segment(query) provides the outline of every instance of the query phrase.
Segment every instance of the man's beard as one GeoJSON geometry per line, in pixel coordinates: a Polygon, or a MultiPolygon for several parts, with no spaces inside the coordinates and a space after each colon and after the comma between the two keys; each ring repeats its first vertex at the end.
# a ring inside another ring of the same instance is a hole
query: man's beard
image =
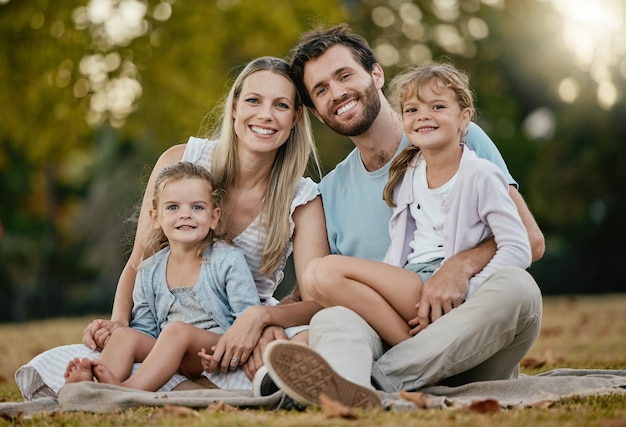
{"type": "Polygon", "coordinates": [[[331,116],[326,118],[325,121],[329,128],[341,135],[350,137],[362,135],[370,128],[380,112],[381,104],[378,92],[373,82],[372,82],[361,95],[359,101],[363,106],[363,111],[360,117],[358,117],[356,122],[345,123],[337,120],[335,115],[331,112],[331,116]]]}

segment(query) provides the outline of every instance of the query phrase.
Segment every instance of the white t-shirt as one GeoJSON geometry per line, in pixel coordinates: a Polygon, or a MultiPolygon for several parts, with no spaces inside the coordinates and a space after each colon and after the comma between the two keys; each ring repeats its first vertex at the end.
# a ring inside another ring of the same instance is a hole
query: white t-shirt
{"type": "Polygon", "coordinates": [[[442,206],[442,202],[453,186],[456,179],[456,174],[445,184],[437,188],[428,188],[426,173],[426,163],[420,153],[419,160],[413,178],[413,191],[415,203],[411,204],[409,209],[417,227],[412,240],[409,245],[413,250],[408,256],[408,263],[418,263],[427,262],[437,258],[444,258],[443,239],[443,224],[445,216],[442,206]]]}

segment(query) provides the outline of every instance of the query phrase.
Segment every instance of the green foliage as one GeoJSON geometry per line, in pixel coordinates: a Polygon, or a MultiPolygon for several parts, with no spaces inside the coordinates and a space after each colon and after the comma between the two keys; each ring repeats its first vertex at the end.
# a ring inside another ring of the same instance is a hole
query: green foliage
{"type": "Polygon", "coordinates": [[[331,1],[303,2],[276,0],[271,2],[235,1],[187,2],[126,2],[146,6],[142,32],[120,42],[106,36],[106,28],[96,20],[86,21],[88,1],[12,1],[0,3],[0,48],[5,53],[0,59],[0,73],[10,83],[0,88],[0,107],[3,117],[0,123],[0,177],[4,183],[0,188],[0,223],[5,231],[0,241],[0,291],[9,296],[0,305],[0,320],[20,320],[109,309],[117,280],[127,254],[133,227],[132,220],[150,167],[165,148],[198,134],[204,116],[221,100],[239,68],[254,57],[266,55],[285,57],[299,35],[314,22],[333,24],[346,20],[342,7],[331,1]],[[140,96],[130,96],[130,107],[120,103],[135,90],[140,96]]]}
{"type": "MultiPolygon", "coordinates": [[[[412,46],[427,47],[427,59],[451,61],[469,73],[477,102],[478,122],[498,145],[530,208],[546,236],[546,255],[530,269],[545,293],[573,293],[623,291],[623,285],[614,278],[623,276],[620,259],[626,256],[622,241],[626,232],[623,219],[626,214],[626,151],[622,148],[626,135],[626,92],[626,50],[615,40],[610,63],[618,64],[605,72],[621,91],[613,108],[601,108],[598,99],[599,82],[602,78],[600,62],[586,66],[581,65],[575,54],[565,49],[562,33],[565,26],[548,1],[519,1],[507,0],[489,2],[461,1],[449,6],[454,16],[448,19],[436,7],[449,3],[432,1],[408,2],[420,7],[423,35],[417,40],[410,40],[402,13],[404,2],[365,1],[366,10],[353,26],[375,46],[388,44],[397,47],[398,56],[393,65],[385,67],[389,78],[398,70],[416,63],[410,51],[412,46]],[[530,115],[540,110],[553,118],[553,130],[542,137],[532,137],[525,128],[530,115]],[[437,28],[441,25],[455,28],[465,39],[455,53],[438,41],[437,28]],[[561,100],[558,87],[564,79],[572,79],[577,83],[578,95],[575,101],[568,103],[561,100]],[[472,37],[469,24],[477,17],[488,26],[488,36],[481,38],[472,37]],[[383,28],[374,24],[374,10],[382,7],[393,13],[383,28]]],[[[600,2],[606,7],[612,6],[623,21],[624,7],[618,2],[607,0],[600,2]]],[[[594,29],[599,33],[608,22],[599,22],[594,29]]],[[[594,49],[604,52],[607,46],[597,44],[594,49]]],[[[597,34],[586,34],[589,39],[597,34]]]]}
{"type": "MultiPolygon", "coordinates": [[[[9,296],[0,303],[0,320],[15,320],[108,309],[132,236],[132,218],[150,167],[164,149],[212,126],[210,113],[222,98],[240,66],[255,57],[265,55],[286,57],[302,32],[318,24],[331,25],[345,21],[370,41],[390,78],[402,68],[430,58],[451,60],[469,72],[479,108],[478,122],[497,143],[548,240],[546,257],[530,269],[546,293],[605,291],[622,289],[611,277],[621,276],[619,259],[626,255],[619,237],[624,235],[626,157],[620,143],[626,138],[624,94],[611,109],[599,108],[596,99],[597,83],[588,69],[577,67],[573,54],[564,49],[559,33],[562,28],[548,1],[492,1],[464,0],[456,2],[398,0],[294,1],[218,0],[214,1],[150,0],[124,1],[145,8],[140,32],[121,40],[107,38],[104,24],[87,20],[90,1],[6,0],[0,3],[0,73],[7,83],[0,86],[0,221],[5,233],[0,238],[0,291],[9,296]],[[539,110],[548,111],[554,119],[554,132],[544,138],[531,137],[524,129],[530,115],[539,110]],[[557,93],[559,83],[570,76],[578,82],[579,96],[573,103],[562,103],[557,93]],[[584,274],[577,274],[577,266],[585,262],[584,274]]],[[[326,172],[354,148],[348,138],[338,137],[314,119],[314,131],[326,172]]],[[[623,86],[626,60],[616,52],[614,79],[623,86]]],[[[124,33],[119,29],[111,33],[119,37],[124,33]]]]}

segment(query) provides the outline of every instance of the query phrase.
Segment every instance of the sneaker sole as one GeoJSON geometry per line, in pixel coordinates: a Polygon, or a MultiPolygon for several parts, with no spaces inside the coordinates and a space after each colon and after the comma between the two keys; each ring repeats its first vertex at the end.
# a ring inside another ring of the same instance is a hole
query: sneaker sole
{"type": "Polygon", "coordinates": [[[297,401],[305,405],[320,406],[319,395],[323,393],[333,400],[338,401],[349,407],[368,408],[382,408],[382,403],[380,397],[376,391],[349,381],[339,376],[319,354],[309,347],[303,344],[283,341],[274,341],[267,346],[264,355],[264,361],[271,377],[282,390],[297,401]]]}

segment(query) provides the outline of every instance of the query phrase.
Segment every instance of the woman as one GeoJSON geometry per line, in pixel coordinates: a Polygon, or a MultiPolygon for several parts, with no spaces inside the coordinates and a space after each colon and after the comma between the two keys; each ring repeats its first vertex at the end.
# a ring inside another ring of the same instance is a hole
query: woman
{"type": "MultiPolygon", "coordinates": [[[[250,62],[238,76],[224,103],[221,128],[211,139],[190,138],[186,144],[171,147],[162,154],[152,171],[147,188],[153,188],[156,177],[166,167],[182,160],[197,163],[209,169],[216,179],[217,185],[226,191],[222,227],[244,253],[254,278],[262,305],[249,308],[220,339],[214,351],[207,376],[212,383],[221,388],[250,388],[250,380],[262,363],[261,355],[265,343],[293,335],[287,327],[306,325],[320,306],[311,300],[278,306],[272,296],[284,275],[283,269],[292,250],[297,279],[310,259],[328,254],[324,215],[316,183],[302,177],[312,156],[319,168],[308,117],[289,74],[289,65],[282,59],[263,57],[250,62]]],[[[155,253],[143,253],[141,240],[151,225],[148,216],[151,201],[150,194],[144,194],[133,251],[119,279],[110,322],[99,318],[92,322],[84,331],[83,341],[91,350],[81,346],[80,352],[92,354],[67,354],[59,374],[61,378],[68,361],[75,357],[94,357],[93,352],[104,347],[110,335],[117,327],[129,325],[136,268],[142,259],[155,253]]],[[[16,379],[25,398],[32,398],[37,384],[47,386],[56,393],[50,358],[44,353],[16,372],[16,379]]],[[[172,381],[164,387],[171,388],[172,381]]]]}

